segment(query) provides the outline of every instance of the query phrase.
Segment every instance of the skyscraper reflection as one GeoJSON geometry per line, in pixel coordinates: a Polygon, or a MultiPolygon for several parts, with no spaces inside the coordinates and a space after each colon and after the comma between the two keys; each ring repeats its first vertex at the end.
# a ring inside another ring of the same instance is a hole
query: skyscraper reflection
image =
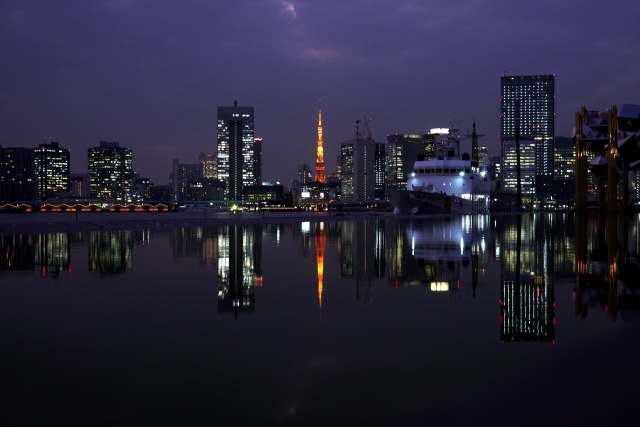
{"type": "Polygon", "coordinates": [[[122,272],[130,271],[133,267],[133,258],[134,232],[131,230],[107,230],[103,231],[89,232],[89,271],[96,272],[107,275],[118,274],[122,272]]]}
{"type": "MultiPolygon", "coordinates": [[[[374,284],[380,282],[392,287],[420,286],[429,292],[455,292],[465,288],[473,290],[471,295],[500,287],[500,335],[503,342],[528,341],[553,342],[555,338],[555,295],[559,285],[571,286],[575,293],[575,314],[585,318],[590,310],[602,310],[612,319],[640,314],[640,218],[605,214],[581,216],[565,213],[528,213],[521,215],[508,215],[418,218],[414,219],[347,219],[340,221],[316,221],[266,225],[187,226],[163,229],[130,229],[59,233],[18,234],[1,236],[2,254],[1,273],[8,276],[13,272],[33,272],[40,276],[64,278],[62,273],[71,271],[72,253],[86,245],[88,256],[88,271],[110,276],[133,270],[135,245],[155,246],[154,236],[167,235],[173,258],[198,257],[203,270],[211,271],[211,281],[217,285],[218,312],[253,312],[255,304],[254,287],[261,286],[272,265],[263,266],[263,239],[270,241],[278,248],[291,245],[302,258],[314,258],[315,270],[312,279],[316,288],[318,309],[322,309],[332,282],[328,285],[325,280],[332,271],[338,273],[341,281],[355,285],[353,294],[357,301],[370,302],[374,284]],[[337,258],[326,256],[329,251],[337,254],[337,258]]],[[[306,272],[289,262],[284,265],[298,281],[304,281],[306,272]]]]}
{"type": "Polygon", "coordinates": [[[518,215],[514,224],[505,229],[501,245],[505,254],[503,260],[501,294],[501,338],[503,342],[516,341],[532,341],[555,342],[555,335],[553,265],[554,260],[552,255],[553,241],[552,223],[544,218],[539,219],[526,215],[518,215]]]}
{"type": "Polygon", "coordinates": [[[348,221],[340,223],[339,240],[340,244],[339,251],[341,266],[341,277],[355,280],[356,286],[356,300],[367,302],[371,295],[373,279],[384,278],[385,267],[384,262],[384,221],[348,221]]]}
{"type": "Polygon", "coordinates": [[[259,228],[236,225],[221,227],[218,237],[218,312],[228,312],[233,313],[237,316],[240,312],[253,312],[254,306],[255,263],[256,255],[261,250],[259,228]]]}
{"type": "Polygon", "coordinates": [[[71,267],[70,244],[69,233],[51,233],[49,234],[42,234],[38,235],[38,250],[35,262],[40,268],[41,276],[59,277],[61,271],[70,271],[71,267]]]}

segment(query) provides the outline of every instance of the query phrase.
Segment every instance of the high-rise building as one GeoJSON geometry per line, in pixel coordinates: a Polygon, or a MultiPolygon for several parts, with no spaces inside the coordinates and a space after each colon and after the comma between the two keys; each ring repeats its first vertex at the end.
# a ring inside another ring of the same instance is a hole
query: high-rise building
{"type": "Polygon", "coordinates": [[[254,147],[253,154],[254,152],[253,161],[254,179],[255,185],[260,185],[263,183],[262,172],[262,146],[263,138],[257,136],[254,140],[254,147]]]}
{"type": "Polygon", "coordinates": [[[10,201],[32,201],[36,200],[36,179],[34,157],[34,151],[32,148],[12,147],[2,148],[0,145],[0,200],[5,202],[10,201]]]}
{"type": "Polygon", "coordinates": [[[386,191],[385,189],[386,157],[386,144],[380,142],[376,142],[374,146],[374,172],[375,176],[374,191],[374,200],[384,200],[386,191]]]}
{"type": "Polygon", "coordinates": [[[450,132],[450,128],[431,128],[429,133],[423,135],[423,147],[424,159],[427,160],[433,159],[437,157],[437,147],[442,144],[440,143],[443,139],[443,135],[448,136],[450,132]]]}
{"type": "Polygon", "coordinates": [[[109,142],[101,141],[99,147],[88,148],[88,164],[89,186],[90,197],[108,200],[119,200],[126,201],[130,196],[133,183],[132,152],[131,148],[120,147],[119,142],[109,142]]]}
{"type": "Polygon", "coordinates": [[[200,167],[201,171],[201,177],[205,179],[217,179],[217,157],[215,153],[200,153],[199,158],[200,167]]]}
{"type": "MultiPolygon", "coordinates": [[[[502,75],[501,80],[501,94],[500,98],[501,108],[501,141],[515,140],[517,130],[521,139],[535,142],[535,177],[536,199],[543,200],[552,195],[554,156],[555,88],[554,90],[555,75],[542,75],[512,76],[502,75]]],[[[509,168],[504,159],[504,170],[509,168]]]]}
{"type": "Polygon", "coordinates": [[[575,200],[576,188],[576,142],[571,137],[555,137],[554,164],[554,198],[559,202],[567,202],[575,200]]]}
{"type": "Polygon", "coordinates": [[[89,196],[88,174],[72,174],[69,179],[70,181],[70,191],[72,196],[80,198],[85,198],[89,196]]]}
{"type": "Polygon", "coordinates": [[[518,153],[516,141],[511,139],[507,139],[502,141],[502,149],[501,186],[501,190],[509,192],[517,193],[520,186],[523,199],[529,202],[534,202],[536,198],[536,189],[535,185],[536,181],[536,141],[528,140],[522,140],[519,142],[520,148],[519,147],[520,156],[518,153]],[[520,182],[518,182],[518,156],[520,160],[520,182]]]}
{"type": "Polygon", "coordinates": [[[384,144],[376,142],[372,139],[360,139],[358,138],[341,143],[340,166],[341,192],[343,199],[349,201],[368,201],[382,198],[376,191],[376,189],[384,188],[384,144]]]}
{"type": "Polygon", "coordinates": [[[170,177],[171,201],[188,201],[223,200],[223,185],[218,179],[206,177],[208,164],[207,163],[210,159],[209,155],[200,154],[200,162],[197,164],[181,164],[178,159],[173,159],[172,164],[172,171],[170,177]]]}
{"type": "Polygon", "coordinates": [[[424,156],[424,139],[421,135],[401,134],[387,135],[386,160],[386,165],[387,171],[386,184],[387,190],[402,189],[406,189],[407,178],[413,169],[414,164],[420,154],[424,156]]]}
{"type": "Polygon", "coordinates": [[[226,186],[224,192],[226,200],[243,200],[243,190],[245,186],[261,184],[261,140],[257,142],[254,133],[254,107],[239,107],[236,100],[231,107],[217,107],[217,142],[218,164],[218,179],[222,180],[226,186]],[[260,152],[255,152],[257,147],[260,152]]]}
{"type": "Polygon", "coordinates": [[[37,200],[47,200],[56,195],[67,195],[70,191],[70,150],[66,149],[60,148],[58,142],[52,142],[40,144],[38,148],[34,150],[34,157],[37,186],[37,200]]]}
{"type": "Polygon", "coordinates": [[[173,201],[187,200],[186,193],[191,183],[199,181],[201,177],[201,164],[181,164],[178,159],[173,159],[172,166],[172,173],[170,179],[171,193],[171,197],[173,201]]]}

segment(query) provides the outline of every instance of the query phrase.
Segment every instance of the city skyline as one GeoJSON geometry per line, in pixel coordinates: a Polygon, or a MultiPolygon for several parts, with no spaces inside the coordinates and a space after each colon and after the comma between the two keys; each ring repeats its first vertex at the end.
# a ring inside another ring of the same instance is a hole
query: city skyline
{"type": "Polygon", "coordinates": [[[313,3],[275,0],[208,5],[191,2],[153,7],[134,1],[67,2],[55,5],[45,2],[3,2],[0,6],[0,37],[7,41],[0,48],[4,60],[0,72],[0,144],[4,147],[34,147],[52,140],[71,150],[71,173],[87,173],[87,150],[102,141],[114,141],[132,149],[134,171],[160,185],[167,185],[174,157],[185,163],[197,163],[199,154],[216,151],[216,109],[238,100],[239,105],[255,108],[255,136],[263,138],[263,180],[290,185],[299,164],[316,163],[318,99],[322,101],[325,173],[334,173],[341,142],[355,137],[355,120],[368,116],[375,141],[384,142],[388,134],[417,134],[458,121],[464,133],[476,121],[481,143],[494,155],[500,152],[500,75],[556,74],[556,107],[555,136],[570,136],[576,111],[583,105],[595,110],[640,101],[640,86],[634,71],[640,62],[635,44],[639,38],[623,29],[633,27],[640,5],[624,0],[606,8],[574,1],[537,7],[500,2],[471,5],[461,2],[433,2],[423,6],[410,1],[313,3]]]}

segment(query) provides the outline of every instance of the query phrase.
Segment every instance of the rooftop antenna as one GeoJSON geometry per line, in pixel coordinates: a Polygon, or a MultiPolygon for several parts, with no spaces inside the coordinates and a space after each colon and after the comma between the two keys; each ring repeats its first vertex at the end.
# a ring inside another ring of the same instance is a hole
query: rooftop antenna
{"type": "Polygon", "coordinates": [[[367,134],[366,139],[368,140],[372,140],[372,131],[370,128],[369,123],[371,122],[371,118],[369,116],[368,118],[366,114],[364,116],[365,125],[365,129],[367,134]]]}

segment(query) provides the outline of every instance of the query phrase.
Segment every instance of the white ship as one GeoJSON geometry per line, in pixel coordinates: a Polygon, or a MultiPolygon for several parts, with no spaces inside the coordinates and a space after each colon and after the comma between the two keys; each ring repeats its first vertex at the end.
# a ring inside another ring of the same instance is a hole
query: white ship
{"type": "Polygon", "coordinates": [[[477,137],[474,123],[474,131],[472,136],[471,153],[461,151],[461,139],[456,129],[449,130],[449,134],[437,141],[435,149],[436,156],[428,160],[419,159],[415,162],[413,171],[408,178],[406,190],[393,190],[390,195],[390,201],[395,215],[436,214],[461,214],[488,213],[489,207],[491,184],[486,173],[486,165],[482,165],[478,158],[477,149],[477,137]]]}

